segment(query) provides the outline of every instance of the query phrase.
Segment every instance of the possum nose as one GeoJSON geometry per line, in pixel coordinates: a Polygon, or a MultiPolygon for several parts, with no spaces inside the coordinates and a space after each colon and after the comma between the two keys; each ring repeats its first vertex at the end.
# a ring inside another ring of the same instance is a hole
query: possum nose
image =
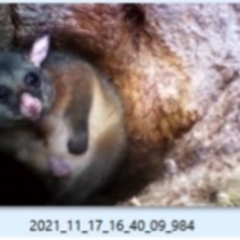
{"type": "Polygon", "coordinates": [[[34,120],[38,119],[42,110],[43,106],[42,107],[42,102],[37,98],[28,93],[23,93],[21,96],[20,104],[20,108],[21,114],[25,117],[29,119],[34,120]]]}

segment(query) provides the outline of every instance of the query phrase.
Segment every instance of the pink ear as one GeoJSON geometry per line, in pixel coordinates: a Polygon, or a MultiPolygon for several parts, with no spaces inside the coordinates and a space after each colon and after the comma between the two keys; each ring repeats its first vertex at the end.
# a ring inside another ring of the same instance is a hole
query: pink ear
{"type": "Polygon", "coordinates": [[[44,59],[45,59],[48,53],[49,47],[49,41],[50,43],[49,36],[47,35],[44,36],[36,40],[33,45],[29,55],[29,59],[35,66],[39,67],[44,59]]]}

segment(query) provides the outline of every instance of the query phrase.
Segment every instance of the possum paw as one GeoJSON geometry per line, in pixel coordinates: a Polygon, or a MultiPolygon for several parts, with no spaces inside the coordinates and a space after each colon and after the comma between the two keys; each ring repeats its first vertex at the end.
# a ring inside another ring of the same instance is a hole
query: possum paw
{"type": "Polygon", "coordinates": [[[55,177],[65,177],[69,175],[70,174],[72,170],[70,164],[67,160],[60,157],[50,157],[50,167],[52,172],[55,177]]]}

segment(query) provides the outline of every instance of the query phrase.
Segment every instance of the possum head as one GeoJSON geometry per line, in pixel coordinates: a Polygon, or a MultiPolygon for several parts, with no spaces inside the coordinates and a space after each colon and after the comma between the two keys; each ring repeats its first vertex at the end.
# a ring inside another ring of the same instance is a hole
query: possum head
{"type": "Polygon", "coordinates": [[[0,53],[0,127],[4,127],[16,125],[27,120],[30,121],[37,121],[43,114],[49,110],[53,103],[54,99],[54,89],[52,83],[49,78],[47,73],[40,66],[47,56],[49,47],[49,39],[47,35],[35,41],[28,55],[11,52],[0,53]]]}

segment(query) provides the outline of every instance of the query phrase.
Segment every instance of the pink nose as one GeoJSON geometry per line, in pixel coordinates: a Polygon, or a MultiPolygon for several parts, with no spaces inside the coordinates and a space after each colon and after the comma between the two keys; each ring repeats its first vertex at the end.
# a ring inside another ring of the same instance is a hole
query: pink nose
{"type": "Polygon", "coordinates": [[[21,95],[20,106],[20,110],[22,115],[29,119],[34,120],[38,119],[42,110],[43,106],[42,107],[42,102],[37,98],[28,93],[24,93],[21,95]]]}

